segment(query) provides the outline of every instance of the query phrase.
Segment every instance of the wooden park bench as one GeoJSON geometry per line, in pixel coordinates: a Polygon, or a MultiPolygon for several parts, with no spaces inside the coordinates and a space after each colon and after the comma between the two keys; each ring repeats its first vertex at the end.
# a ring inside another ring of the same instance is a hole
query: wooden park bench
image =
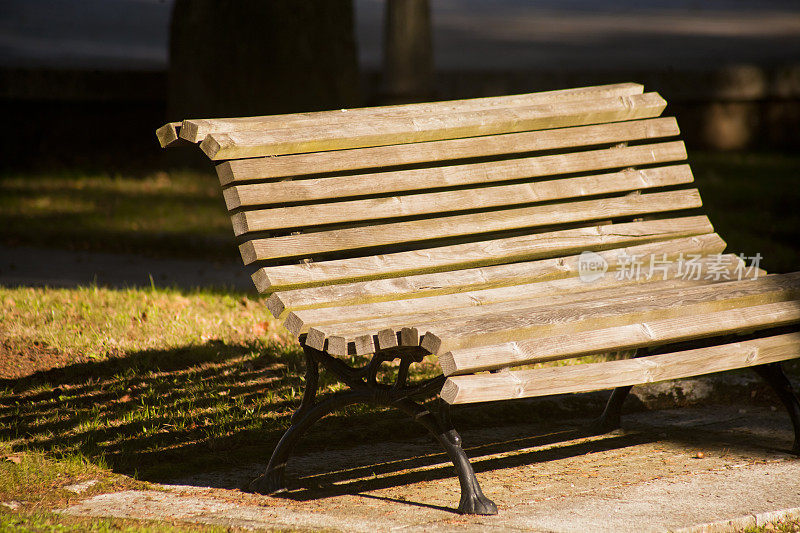
{"type": "Polygon", "coordinates": [[[768,275],[739,256],[723,253],[725,245],[703,213],[675,118],[659,118],[667,103],[657,93],[643,93],[642,85],[628,83],[511,96],[274,116],[184,121],[165,125],[156,132],[163,145],[196,142],[216,166],[240,251],[258,290],[269,295],[267,306],[299,340],[307,357],[306,391],[292,424],[275,449],[265,474],[252,483],[252,489],[266,494],[284,490],[284,467],[295,442],[310,425],[331,411],[359,402],[397,407],[425,426],[445,449],[457,468],[461,486],[460,513],[495,514],[497,506],[483,495],[446,406],[614,388],[596,431],[618,427],[622,402],[633,385],[751,367],[772,386],[789,411],[795,432],[794,452],[800,452],[800,406],[779,363],[800,356],[800,273],[768,275]],[[346,384],[347,390],[316,399],[319,365],[346,384]],[[409,382],[409,366],[432,354],[442,375],[409,382]],[[629,355],[585,364],[539,364],[609,353],[629,355]],[[416,399],[437,398],[433,413],[416,399]],[[393,364],[388,383],[380,367],[393,364]]]}

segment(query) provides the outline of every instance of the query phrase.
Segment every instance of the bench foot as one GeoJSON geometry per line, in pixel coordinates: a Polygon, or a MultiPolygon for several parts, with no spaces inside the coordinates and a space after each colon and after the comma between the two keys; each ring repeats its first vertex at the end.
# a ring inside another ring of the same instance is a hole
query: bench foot
{"type": "Polygon", "coordinates": [[[456,468],[458,474],[461,487],[461,496],[458,508],[459,514],[490,515],[495,515],[499,513],[496,504],[484,495],[469,460],[460,445],[453,445],[457,449],[451,454],[451,450],[447,450],[456,468]]]}
{"type": "Polygon", "coordinates": [[[494,515],[498,514],[498,510],[496,504],[491,500],[486,497],[480,492],[480,488],[476,485],[477,493],[469,494],[464,494],[462,491],[462,496],[459,504],[458,511],[460,514],[483,515],[494,515]]]}
{"type": "Polygon", "coordinates": [[[462,441],[460,436],[452,426],[449,417],[448,405],[440,400],[440,408],[442,416],[441,423],[432,413],[412,402],[397,406],[413,415],[415,419],[428,429],[445,450],[453,463],[459,478],[461,494],[458,510],[459,514],[494,515],[498,513],[496,504],[484,495],[468,457],[461,446],[462,441]]]}
{"type": "Polygon", "coordinates": [[[283,470],[282,468],[278,470],[269,470],[249,483],[248,490],[251,492],[267,495],[272,495],[287,491],[284,480],[283,470]]]}
{"type": "Polygon", "coordinates": [[[793,426],[795,437],[793,446],[791,452],[800,456],[800,402],[793,390],[790,382],[783,371],[780,363],[769,363],[771,364],[759,365],[751,368],[770,385],[786,408],[793,426]]]}
{"type": "MultiPolygon", "coordinates": [[[[591,422],[587,429],[590,435],[599,435],[611,432],[621,427],[621,413],[623,404],[633,387],[633,385],[614,388],[600,417],[591,422]]],[[[648,353],[640,349],[633,351],[632,358],[642,357],[648,353]]]]}
{"type": "Polygon", "coordinates": [[[609,399],[601,416],[590,423],[587,430],[593,435],[600,435],[618,429],[621,425],[621,415],[622,405],[634,386],[617,387],[613,390],[609,399]]]}
{"type": "Polygon", "coordinates": [[[497,506],[483,494],[468,458],[461,446],[461,438],[446,418],[444,424],[426,408],[412,400],[411,396],[432,396],[438,393],[444,381],[444,375],[412,385],[405,384],[411,362],[422,360],[423,354],[402,350],[394,354],[376,354],[366,367],[359,369],[351,368],[341,361],[320,351],[304,347],[307,361],[306,387],[301,405],[292,418],[292,424],[279,441],[271,457],[265,473],[251,482],[247,487],[253,492],[270,495],[287,491],[284,476],[286,464],[300,437],[318,420],[330,413],[356,403],[368,403],[397,408],[425,427],[444,448],[455,467],[459,478],[462,493],[458,511],[463,514],[497,515],[497,506]],[[321,401],[316,400],[318,381],[319,363],[349,386],[349,390],[337,393],[321,401]],[[380,363],[397,358],[401,359],[397,381],[392,385],[377,384],[376,376],[380,363]]]}
{"type": "Polygon", "coordinates": [[[284,477],[285,468],[289,457],[300,437],[317,421],[329,413],[343,408],[351,404],[369,401],[364,395],[354,391],[340,393],[316,404],[312,407],[306,404],[300,408],[292,419],[293,424],[283,435],[272,454],[265,473],[254,480],[249,484],[249,489],[253,492],[268,495],[280,493],[287,490],[284,477]]]}

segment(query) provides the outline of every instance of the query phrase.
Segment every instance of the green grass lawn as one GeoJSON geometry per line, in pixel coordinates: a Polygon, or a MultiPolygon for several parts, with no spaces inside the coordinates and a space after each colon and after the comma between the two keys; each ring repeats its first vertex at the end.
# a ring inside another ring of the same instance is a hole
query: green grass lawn
{"type": "MultiPolygon", "coordinates": [[[[302,393],[304,363],[299,346],[280,330],[262,303],[245,294],[161,289],[114,290],[95,286],[74,289],[0,288],[0,431],[0,502],[20,501],[18,512],[28,515],[70,501],[64,487],[90,478],[103,481],[86,494],[117,489],[142,481],[160,481],[182,475],[265,460],[288,425],[302,393]]],[[[355,406],[329,417],[323,431],[312,431],[302,445],[346,446],[392,435],[421,436],[425,429],[401,422],[401,413],[388,412],[373,424],[377,409],[355,406]]],[[[411,377],[429,376],[436,370],[433,362],[420,364],[411,377]]],[[[320,393],[325,394],[342,388],[323,374],[320,393]]]]}
{"type": "Polygon", "coordinates": [[[718,153],[690,152],[689,158],[697,184],[704,202],[704,209],[717,231],[728,244],[727,251],[751,256],[759,252],[763,257],[762,265],[768,272],[788,272],[800,270],[800,154],[742,153],[718,153]]]}
{"type": "Polygon", "coordinates": [[[213,172],[182,171],[169,173],[158,172],[142,176],[87,174],[75,172],[0,175],[0,242],[7,245],[53,246],[70,249],[133,253],[154,256],[172,256],[217,259],[238,258],[230,222],[225,210],[218,181],[213,172]]]}
{"type": "Polygon", "coordinates": [[[0,531],[11,533],[41,533],[45,532],[62,533],[81,533],[86,532],[99,533],[236,533],[251,530],[235,527],[213,526],[194,523],[187,523],[158,521],[130,520],[114,518],[89,518],[65,516],[42,511],[25,513],[12,513],[0,510],[0,531]]]}
{"type": "MultiPolygon", "coordinates": [[[[159,172],[142,176],[85,174],[77,172],[0,175],[0,242],[9,245],[35,245],[67,248],[218,259],[239,259],[216,176],[211,172],[159,172]]],[[[761,252],[767,270],[777,272],[795,271],[800,264],[800,155],[772,153],[727,153],[693,152],[688,156],[709,217],[728,244],[728,251],[750,255],[761,252]]]]}

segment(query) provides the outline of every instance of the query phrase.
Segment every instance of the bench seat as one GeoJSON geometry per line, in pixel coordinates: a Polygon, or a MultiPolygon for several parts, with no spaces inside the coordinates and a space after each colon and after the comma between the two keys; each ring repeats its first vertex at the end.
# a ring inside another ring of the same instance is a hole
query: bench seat
{"type": "MultiPolygon", "coordinates": [[[[403,345],[420,347],[437,356],[443,374],[449,377],[440,395],[448,403],[466,403],[556,394],[552,387],[505,388],[494,385],[515,382],[519,374],[531,379],[540,372],[552,379],[572,375],[573,366],[502,373],[506,381],[488,373],[468,378],[454,376],[617,351],[656,347],[687,341],[749,332],[800,323],[800,273],[781,275],[767,275],[742,281],[665,279],[624,283],[613,278],[600,286],[573,277],[457,293],[345,306],[320,307],[291,311],[281,302],[286,327],[296,334],[307,333],[305,344],[338,355],[362,355],[403,345]]],[[[793,341],[777,356],[740,358],[738,343],[722,345],[731,349],[730,358],[719,356],[712,366],[688,365],[676,375],[643,379],[640,383],[684,377],[737,368],[800,357],[800,333],[780,337],[793,341]]],[[[588,376],[617,375],[620,362],[599,366],[588,376]]],[[[727,277],[732,275],[742,259],[734,255],[727,255],[727,277]]],[[[621,386],[608,379],[603,387],[588,379],[582,391],[621,386]]],[[[713,264],[707,256],[699,264],[713,264]]],[[[280,294],[274,294],[273,305],[280,300],[280,294]]],[[[708,349],[709,356],[724,353],[708,349]]],[[[679,244],[691,248],[684,238],[679,244]]]]}
{"type": "Polygon", "coordinates": [[[292,426],[275,449],[266,474],[254,482],[254,490],[270,493],[283,489],[283,467],[295,441],[309,425],[329,411],[360,400],[400,408],[425,425],[449,453],[457,467],[462,486],[461,512],[491,514],[497,509],[482,493],[445,412],[448,405],[615,388],[601,426],[607,429],[618,421],[621,404],[631,385],[751,367],[768,380],[788,408],[798,437],[793,448],[800,453],[800,407],[777,363],[800,356],[800,273],[767,274],[753,261],[731,253],[704,213],[675,118],[661,116],[667,102],[637,83],[621,84],[477,99],[259,117],[186,120],[165,125],[157,133],[163,146],[195,142],[215,164],[242,258],[271,312],[299,339],[307,357],[306,393],[292,426]],[[352,391],[321,401],[315,399],[319,365],[341,378],[352,391]],[[426,357],[438,363],[442,376],[408,385],[408,367],[426,357]],[[388,388],[375,380],[382,363],[399,360],[396,383],[388,388]],[[441,420],[410,399],[414,396],[438,396],[442,407],[441,420]],[[354,355],[372,357],[364,368],[349,368],[354,355]],[[590,354],[599,362],[565,365],[590,354]]]}

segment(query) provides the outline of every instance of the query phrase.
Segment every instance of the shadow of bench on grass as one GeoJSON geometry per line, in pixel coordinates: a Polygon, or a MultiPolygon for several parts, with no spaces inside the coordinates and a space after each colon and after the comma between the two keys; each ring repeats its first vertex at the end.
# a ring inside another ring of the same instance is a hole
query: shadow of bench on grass
{"type": "MultiPolygon", "coordinates": [[[[260,473],[299,402],[304,364],[297,349],[280,345],[229,345],[213,342],[173,349],[136,352],[121,358],[74,364],[35,373],[19,380],[0,380],[0,439],[12,442],[15,450],[31,449],[61,455],[78,455],[89,461],[108,465],[113,471],[146,480],[231,489],[240,488],[260,473]],[[216,476],[227,470],[231,475],[216,476]]],[[[353,407],[330,416],[309,431],[289,465],[290,491],[280,497],[302,501],[363,492],[452,477],[452,465],[423,429],[398,412],[375,408],[353,407]]],[[[662,431],[649,428],[591,438],[583,428],[600,412],[607,393],[580,394],[563,401],[551,398],[456,409],[453,416],[463,431],[467,451],[479,473],[640,445],[664,438],[662,431]]],[[[719,432],[693,428],[691,442],[700,442],[707,450],[724,445],[719,432]]],[[[749,453],[769,452],[769,442],[741,442],[749,453]]],[[[633,396],[626,411],[642,411],[646,407],[633,396]]],[[[666,427],[672,441],[689,437],[666,427]]],[[[428,505],[406,501],[409,505],[428,505]]]]}

